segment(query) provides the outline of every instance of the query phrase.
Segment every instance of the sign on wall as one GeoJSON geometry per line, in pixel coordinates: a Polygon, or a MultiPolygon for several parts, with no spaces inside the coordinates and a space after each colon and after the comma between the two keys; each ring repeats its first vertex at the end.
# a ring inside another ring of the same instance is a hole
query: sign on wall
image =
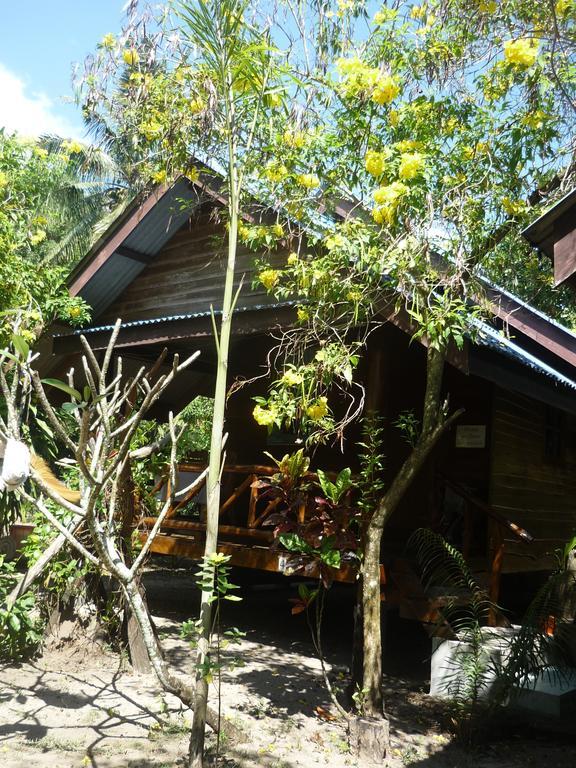
{"type": "Polygon", "coordinates": [[[456,448],[472,448],[476,449],[481,448],[485,448],[486,444],[486,425],[457,425],[456,430],[456,448]]]}

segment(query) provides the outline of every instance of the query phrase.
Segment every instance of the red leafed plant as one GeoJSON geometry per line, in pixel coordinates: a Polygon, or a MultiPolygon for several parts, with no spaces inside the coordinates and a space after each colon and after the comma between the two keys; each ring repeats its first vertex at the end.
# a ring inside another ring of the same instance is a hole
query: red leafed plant
{"type": "Polygon", "coordinates": [[[325,587],[330,586],[336,571],[345,563],[354,564],[358,562],[357,552],[359,547],[359,510],[349,503],[354,485],[350,468],[343,469],[332,481],[322,469],[315,473],[309,472],[309,460],[301,449],[278,460],[268,454],[278,468],[278,472],[269,477],[258,478],[253,485],[261,491],[260,498],[268,502],[269,513],[262,524],[274,527],[274,547],[288,552],[285,573],[319,577],[325,587]]]}

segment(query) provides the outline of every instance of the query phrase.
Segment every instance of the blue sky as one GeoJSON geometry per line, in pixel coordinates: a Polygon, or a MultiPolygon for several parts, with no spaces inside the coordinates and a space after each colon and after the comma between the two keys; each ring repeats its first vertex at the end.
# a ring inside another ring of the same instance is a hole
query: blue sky
{"type": "Polygon", "coordinates": [[[83,134],[81,117],[76,107],[64,100],[72,98],[71,77],[72,62],[82,62],[86,55],[93,51],[97,43],[107,32],[119,32],[123,18],[122,10],[127,0],[3,0],[0,27],[0,126],[27,135],[37,135],[44,132],[55,132],[80,138],[83,134]]]}

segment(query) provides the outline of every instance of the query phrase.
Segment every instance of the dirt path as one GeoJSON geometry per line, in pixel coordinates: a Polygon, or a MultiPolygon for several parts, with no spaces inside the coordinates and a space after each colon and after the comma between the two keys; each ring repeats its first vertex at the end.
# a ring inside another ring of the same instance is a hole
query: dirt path
{"type": "MultiPolygon", "coordinates": [[[[133,675],[119,657],[107,653],[71,654],[69,648],[50,649],[37,661],[17,667],[0,667],[0,767],[5,768],[81,768],[173,768],[184,765],[190,716],[173,697],[161,693],[153,677],[133,675]]],[[[239,645],[225,649],[227,663],[222,682],[222,711],[246,732],[246,744],[224,744],[221,765],[227,768],[302,768],[357,766],[357,761],[348,751],[345,729],[338,722],[329,720],[330,706],[318,665],[305,636],[294,623],[283,624],[283,613],[275,614],[276,597],[252,598],[230,618],[249,629],[239,645]],[[233,663],[236,656],[243,664],[233,663]]],[[[571,768],[576,764],[576,745],[566,738],[524,731],[472,752],[454,747],[444,725],[443,708],[424,694],[425,682],[398,675],[386,678],[386,697],[392,732],[390,768],[410,765],[422,768],[571,768]]],[[[191,673],[192,657],[189,646],[180,638],[180,623],[189,610],[185,587],[176,590],[171,580],[170,596],[178,595],[178,609],[167,599],[157,621],[171,663],[183,674],[191,673]]],[[[162,605],[162,582],[151,589],[152,606],[162,605]]],[[[336,643],[329,658],[343,664],[346,659],[336,643]]],[[[216,688],[212,688],[212,706],[216,704],[216,688]]],[[[337,667],[333,675],[338,684],[339,676],[337,667]]]]}

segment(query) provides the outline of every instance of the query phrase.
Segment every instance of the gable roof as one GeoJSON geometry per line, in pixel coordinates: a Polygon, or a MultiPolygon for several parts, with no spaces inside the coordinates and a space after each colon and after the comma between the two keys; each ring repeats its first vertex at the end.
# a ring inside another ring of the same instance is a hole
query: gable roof
{"type": "MultiPolygon", "coordinates": [[[[225,201],[213,179],[193,182],[181,176],[174,183],[157,188],[146,198],[137,200],[106,232],[72,273],[69,282],[71,294],[83,297],[93,308],[95,320],[102,317],[115,301],[155,259],[170,240],[185,224],[196,207],[208,197],[221,204],[225,201]]],[[[469,345],[470,353],[458,367],[496,381],[493,360],[488,366],[487,359],[496,352],[500,359],[500,368],[506,359],[513,367],[520,365],[525,371],[566,392],[576,411],[576,334],[504,289],[483,278],[482,282],[496,318],[496,328],[485,322],[479,323],[474,343],[469,345]],[[482,354],[482,349],[491,354],[482,354]]],[[[124,322],[119,339],[119,346],[132,346],[212,335],[209,305],[199,311],[132,318],[124,322]]],[[[251,306],[239,307],[236,328],[239,333],[261,332],[279,324],[286,325],[293,321],[293,302],[259,302],[256,295],[251,306]]],[[[113,323],[106,321],[82,330],[96,348],[106,345],[113,323]]],[[[55,347],[56,352],[71,351],[77,347],[79,331],[59,333],[55,347]]],[[[411,332],[405,321],[390,312],[390,318],[406,331],[411,332]]]]}
{"type": "Polygon", "coordinates": [[[138,198],[129,207],[109,228],[77,266],[68,280],[70,293],[74,296],[80,296],[92,307],[95,317],[99,316],[145,268],[188,219],[195,203],[199,203],[199,189],[186,178],[181,177],[172,184],[160,186],[142,200],[138,198]]]}

